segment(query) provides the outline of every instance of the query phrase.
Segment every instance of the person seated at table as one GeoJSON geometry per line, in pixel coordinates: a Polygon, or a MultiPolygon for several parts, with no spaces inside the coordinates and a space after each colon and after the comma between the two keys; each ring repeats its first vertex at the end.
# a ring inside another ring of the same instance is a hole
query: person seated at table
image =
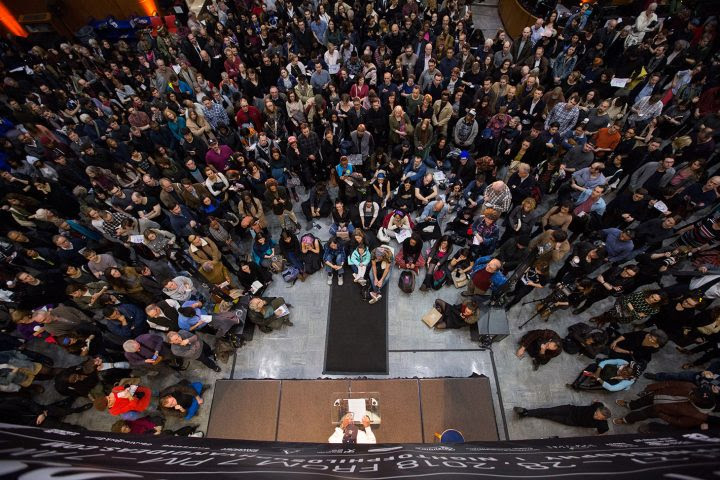
{"type": "Polygon", "coordinates": [[[179,417],[188,420],[196,415],[199,408],[203,403],[202,395],[203,391],[203,385],[199,382],[191,382],[185,379],[174,385],[166,388],[159,393],[159,409],[164,415],[179,417]]]}
{"type": "Polygon", "coordinates": [[[339,426],[335,428],[334,433],[328,438],[328,443],[339,443],[351,445],[354,444],[375,444],[376,440],[375,436],[370,426],[371,421],[368,415],[363,416],[361,422],[364,429],[360,429],[354,424],[352,413],[347,413],[342,419],[339,426]]]}
{"type": "Polygon", "coordinates": [[[434,308],[443,315],[433,328],[442,329],[457,329],[476,324],[478,320],[479,313],[477,303],[472,300],[468,300],[455,305],[450,304],[438,298],[434,304],[434,308]]]}

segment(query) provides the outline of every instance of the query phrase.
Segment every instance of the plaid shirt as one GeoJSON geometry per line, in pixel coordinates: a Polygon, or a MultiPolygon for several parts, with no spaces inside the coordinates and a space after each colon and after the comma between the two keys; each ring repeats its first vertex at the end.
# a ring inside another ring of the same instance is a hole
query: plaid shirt
{"type": "Polygon", "coordinates": [[[487,188],[485,192],[483,208],[492,208],[501,213],[505,213],[509,211],[512,204],[512,197],[510,189],[506,186],[501,192],[497,193],[491,188],[487,188]]]}
{"type": "Polygon", "coordinates": [[[202,109],[203,113],[207,120],[211,125],[214,130],[220,125],[229,125],[229,118],[224,108],[220,105],[213,101],[210,108],[203,106],[202,109]]]}
{"type": "Polygon", "coordinates": [[[558,122],[560,126],[558,132],[561,137],[563,135],[575,126],[577,122],[579,114],[579,108],[576,106],[569,110],[566,109],[567,103],[563,102],[557,104],[552,110],[548,116],[545,123],[545,129],[548,130],[552,122],[558,122]]]}
{"type": "Polygon", "coordinates": [[[305,157],[312,155],[318,156],[320,149],[320,140],[318,136],[314,131],[310,131],[308,136],[301,134],[297,137],[298,145],[301,154],[305,157]]]}
{"type": "Polygon", "coordinates": [[[122,221],[130,217],[124,214],[117,212],[111,212],[111,220],[102,220],[101,229],[105,235],[111,238],[119,239],[122,237],[117,234],[117,229],[121,227],[122,221]]]}
{"type": "Polygon", "coordinates": [[[637,114],[634,113],[630,116],[634,119],[638,119],[640,118],[650,120],[660,115],[664,106],[661,100],[653,104],[650,104],[650,96],[646,96],[639,100],[633,107],[637,110],[637,114]]]}

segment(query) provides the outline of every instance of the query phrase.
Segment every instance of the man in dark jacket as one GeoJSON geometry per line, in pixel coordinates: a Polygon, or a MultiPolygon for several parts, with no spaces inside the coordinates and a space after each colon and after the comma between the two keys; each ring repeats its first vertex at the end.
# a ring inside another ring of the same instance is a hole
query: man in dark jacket
{"type": "Polygon", "coordinates": [[[544,408],[528,409],[520,407],[514,407],[514,411],[522,418],[531,417],[545,419],[571,426],[587,428],[596,428],[598,434],[605,434],[609,429],[607,420],[611,417],[611,412],[602,402],[594,402],[587,406],[565,405],[544,408]]]}

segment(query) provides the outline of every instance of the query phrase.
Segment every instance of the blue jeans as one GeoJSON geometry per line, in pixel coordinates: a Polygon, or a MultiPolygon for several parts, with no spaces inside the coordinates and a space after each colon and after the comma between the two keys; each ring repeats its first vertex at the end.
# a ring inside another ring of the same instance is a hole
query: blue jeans
{"type": "Polygon", "coordinates": [[[701,372],[697,371],[693,371],[691,372],[660,372],[655,374],[657,381],[679,381],[694,382],[696,376],[701,372]]]}
{"type": "Polygon", "coordinates": [[[288,252],[287,255],[287,259],[290,264],[301,272],[304,272],[304,264],[302,261],[296,254],[292,252],[288,252]]]}
{"type": "Polygon", "coordinates": [[[390,277],[390,273],[386,276],[381,286],[377,287],[375,283],[376,279],[373,271],[371,267],[368,267],[370,280],[370,285],[371,291],[375,292],[376,293],[380,293],[382,289],[387,283],[390,277]]]}
{"type": "Polygon", "coordinates": [[[326,265],[324,265],[325,272],[329,275],[327,276],[332,276],[333,272],[337,272],[338,277],[342,277],[344,273],[344,267],[339,268],[341,269],[336,270],[326,265]]]}

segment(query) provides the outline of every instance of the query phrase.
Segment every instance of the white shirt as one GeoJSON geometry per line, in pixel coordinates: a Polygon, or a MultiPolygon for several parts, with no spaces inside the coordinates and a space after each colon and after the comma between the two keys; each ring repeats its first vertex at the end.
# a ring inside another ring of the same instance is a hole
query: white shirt
{"type": "MultiPolygon", "coordinates": [[[[376,438],[370,426],[367,426],[364,431],[362,429],[358,429],[357,439],[356,444],[376,444],[376,438]]],[[[332,435],[328,438],[328,443],[332,443],[337,444],[342,443],[344,433],[342,429],[338,427],[336,427],[332,435]]]]}
{"type": "MultiPolygon", "coordinates": [[[[690,289],[696,289],[709,282],[720,278],[720,275],[705,275],[705,276],[693,278],[690,282],[690,289]]],[[[720,298],[720,281],[707,290],[703,296],[706,298],[713,299],[720,298]]]]}

